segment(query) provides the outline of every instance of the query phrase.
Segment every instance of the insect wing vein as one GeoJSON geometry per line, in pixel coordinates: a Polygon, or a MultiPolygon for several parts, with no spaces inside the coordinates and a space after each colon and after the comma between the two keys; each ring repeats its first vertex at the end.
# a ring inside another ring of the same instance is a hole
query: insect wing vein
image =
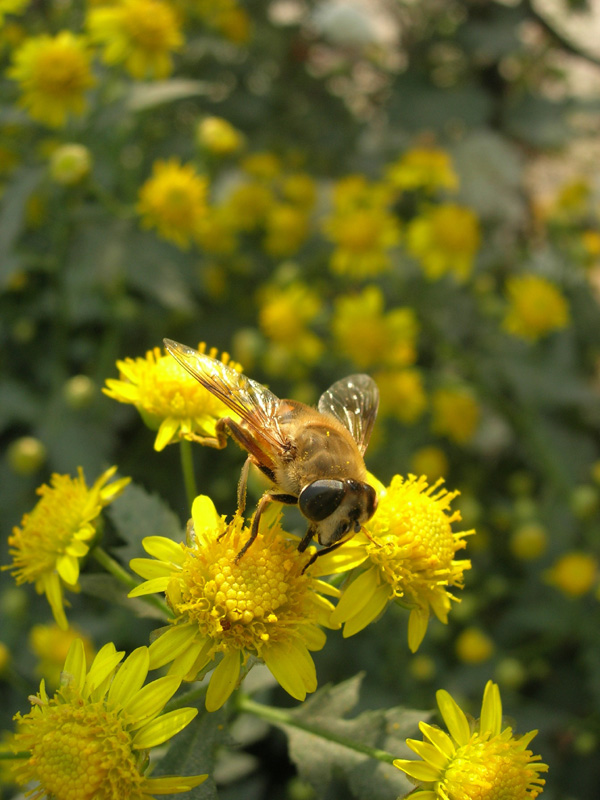
{"type": "Polygon", "coordinates": [[[321,413],[333,415],[349,430],[359,447],[360,451],[364,454],[368,444],[376,417],[379,403],[379,392],[376,384],[370,376],[363,374],[347,376],[333,384],[321,397],[318,404],[318,409],[321,413]]]}

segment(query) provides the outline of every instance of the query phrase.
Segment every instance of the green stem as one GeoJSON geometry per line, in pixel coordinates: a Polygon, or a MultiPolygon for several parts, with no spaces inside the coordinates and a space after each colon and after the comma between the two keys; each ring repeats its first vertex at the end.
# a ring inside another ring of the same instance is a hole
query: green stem
{"type": "Polygon", "coordinates": [[[295,717],[285,710],[256,703],[247,696],[240,693],[237,699],[237,706],[239,710],[256,716],[277,725],[285,725],[299,729],[363,754],[369,757],[383,762],[392,764],[397,757],[383,750],[363,744],[334,733],[317,725],[305,722],[295,717]]]}
{"type": "MultiPolygon", "coordinates": [[[[137,587],[140,582],[124,568],[104,550],[101,547],[97,546],[92,550],[91,554],[100,565],[110,574],[130,590],[137,587]]],[[[143,595],[138,598],[157,609],[165,616],[169,618],[173,616],[171,612],[165,603],[157,597],[153,595],[143,595]]]]}
{"type": "Polygon", "coordinates": [[[23,759],[27,759],[31,757],[31,751],[20,751],[16,753],[8,752],[0,752],[0,761],[5,760],[23,759]]]}
{"type": "Polygon", "coordinates": [[[191,441],[183,439],[180,442],[180,450],[181,464],[186,492],[188,503],[190,509],[197,494],[196,481],[195,481],[191,441]]]}

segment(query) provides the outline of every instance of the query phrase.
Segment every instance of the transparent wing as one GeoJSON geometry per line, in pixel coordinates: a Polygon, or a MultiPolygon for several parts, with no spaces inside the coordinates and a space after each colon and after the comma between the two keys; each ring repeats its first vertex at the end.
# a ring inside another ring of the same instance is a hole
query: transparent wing
{"type": "Polygon", "coordinates": [[[192,348],[169,339],[164,339],[165,348],[201,385],[220,400],[243,420],[255,431],[258,439],[267,442],[278,450],[285,447],[286,442],[281,433],[275,417],[280,404],[280,399],[264,386],[240,373],[218,360],[199,352],[192,348]]]}
{"type": "Polygon", "coordinates": [[[374,380],[366,374],[358,374],[349,376],[334,383],[321,397],[318,404],[318,409],[321,413],[333,415],[349,430],[363,454],[367,447],[376,417],[379,403],[379,390],[374,380]]]}

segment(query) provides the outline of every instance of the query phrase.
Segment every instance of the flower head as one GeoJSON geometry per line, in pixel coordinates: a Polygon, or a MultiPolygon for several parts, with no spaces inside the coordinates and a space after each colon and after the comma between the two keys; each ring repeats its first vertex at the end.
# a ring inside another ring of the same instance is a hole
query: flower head
{"type": "Polygon", "coordinates": [[[437,691],[437,702],[449,733],[422,721],[419,726],[425,741],[408,739],[407,744],[422,760],[397,759],[393,764],[418,782],[420,788],[410,796],[416,800],[534,800],[542,793],[545,782],[539,775],[549,768],[527,748],[538,731],[532,731],[519,737],[514,735],[511,727],[503,727],[501,698],[497,684],[488,681],[484,692],[480,719],[475,723],[470,721],[447,691],[437,691]]]}
{"type": "Polygon", "coordinates": [[[70,647],[75,639],[81,639],[88,663],[92,660],[96,652],[91,640],[73,625],[67,630],[62,630],[57,624],[44,625],[40,624],[34,626],[31,630],[29,636],[30,647],[38,660],[35,671],[38,676],[45,679],[46,684],[53,688],[59,686],[61,672],[70,647]]]}
{"type": "Polygon", "coordinates": [[[559,557],[550,569],[545,572],[544,579],[568,597],[573,598],[580,597],[590,591],[597,582],[599,565],[597,560],[592,554],[579,551],[570,551],[559,557]]]}
{"type": "Polygon", "coordinates": [[[142,225],[147,228],[155,228],[161,236],[182,248],[187,248],[206,212],[208,181],[204,176],[199,175],[191,164],[183,165],[176,158],[166,161],[158,161],[154,163],[152,177],[147,180],[140,189],[137,209],[142,218],[142,225]]]}
{"type": "Polygon", "coordinates": [[[179,544],[161,537],[149,537],[142,542],[146,551],[157,559],[133,559],[131,568],[147,580],[129,594],[134,596],[163,591],[175,616],[170,627],[150,645],[150,666],[156,668],[171,662],[169,673],[182,675],[189,681],[218,657],[222,657],[212,674],[206,698],[206,709],[213,711],[222,706],[240,680],[242,667],[252,657],[262,659],[283,688],[299,701],[317,687],[315,666],[309,651],[321,649],[326,641],[322,626],[331,627],[329,620],[333,607],[320,593],[337,594],[337,590],[313,578],[310,571],[301,573],[307,559],[296,552],[297,541],[283,534],[277,520],[261,525],[261,531],[246,553],[236,563],[236,557],[250,534],[238,515],[228,524],[217,513],[211,499],[201,495],[193,503],[189,545],[179,544]]]}
{"type": "Polygon", "coordinates": [[[336,246],[330,261],[331,268],[335,273],[360,278],[375,276],[388,270],[392,266],[389,251],[400,241],[400,229],[398,219],[385,208],[359,208],[344,212],[338,213],[326,219],[324,225],[325,234],[336,246]]]}
{"type": "Polygon", "coordinates": [[[454,191],[458,188],[458,178],[453,168],[450,156],[447,152],[439,148],[429,147],[417,147],[407,151],[395,162],[389,165],[386,172],[386,177],[392,186],[401,190],[413,190],[422,189],[430,195],[439,189],[454,191]]]}
{"type": "Polygon", "coordinates": [[[15,717],[18,727],[13,744],[15,751],[30,751],[30,756],[13,767],[15,777],[21,786],[33,782],[35,787],[27,793],[34,800],[53,796],[64,800],[153,800],[153,794],[181,793],[199,785],[207,776],[148,778],[146,774],[149,750],[167,741],[184,728],[197,715],[197,708],[181,708],[161,714],[166,703],[178,689],[181,680],[174,676],[163,677],[144,685],[148,670],[148,647],[139,647],[117,668],[124,654],[117,651],[112,643],[104,646],[93,661],[88,672],[82,641],[75,639],[65,660],[61,688],[50,698],[42,681],[38,695],[32,699],[32,711],[22,716],[19,712],[15,717]]]}
{"type": "Polygon", "coordinates": [[[445,624],[452,601],[458,599],[448,590],[453,587],[462,588],[464,570],[470,568],[469,560],[455,560],[456,552],[466,546],[464,537],[474,532],[452,532],[451,524],[461,519],[459,511],[448,513],[450,504],[458,493],[441,488],[442,479],[429,486],[425,477],[409,476],[406,480],[396,474],[387,490],[382,488],[376,515],[365,525],[371,538],[350,543],[345,547],[363,550],[364,560],[354,580],[347,585],[332,617],[332,621],[344,623],[344,636],[350,636],[360,631],[379,616],[391,600],[397,600],[411,609],[408,634],[409,647],[415,653],[425,634],[431,611],[445,624]]]}
{"type": "Polygon", "coordinates": [[[116,2],[90,10],[87,22],[91,39],[104,47],[103,58],[107,64],[118,64],[123,63],[131,76],[138,79],[167,77],[172,72],[172,61],[171,54],[182,47],[183,39],[180,28],[180,23],[172,6],[161,0],[116,0],[116,2]]]}
{"type": "MultiPolygon", "coordinates": [[[[218,419],[231,415],[231,411],[211,393],[202,387],[174,358],[157,348],[147,352],[145,358],[127,359],[116,362],[120,375],[119,379],[107,379],[103,393],[117,401],[135,405],[147,426],[152,430],[158,430],[153,449],[160,451],[166,446],[181,439],[186,439],[206,444],[215,444],[211,441],[216,435],[215,427],[218,419]]],[[[230,360],[228,353],[223,353],[219,360],[240,372],[242,366],[230,360]]],[[[207,354],[215,359],[218,354],[216,348],[211,348],[207,354]]],[[[206,345],[200,342],[199,351],[205,353],[206,345]]]]}
{"type": "Polygon", "coordinates": [[[348,357],[359,367],[363,369],[382,364],[398,367],[411,365],[416,360],[416,342],[418,331],[418,324],[413,310],[405,307],[384,311],[384,296],[380,286],[369,285],[361,293],[350,295],[343,295],[336,299],[331,327],[339,351],[348,357]]]}
{"type": "Polygon", "coordinates": [[[381,371],[374,374],[374,378],[379,388],[380,394],[380,413],[395,417],[405,424],[413,424],[420,418],[427,405],[427,399],[423,383],[423,377],[421,371],[415,368],[401,368],[401,369],[381,371]]]}
{"type": "Polygon", "coordinates": [[[465,280],[471,273],[475,257],[480,245],[481,235],[478,219],[471,209],[454,204],[444,204],[432,207],[410,222],[407,232],[407,245],[409,253],[419,260],[427,279],[436,280],[448,273],[452,274],[459,280],[465,280]]]}
{"type": "Polygon", "coordinates": [[[29,4],[30,0],[0,0],[0,24],[4,24],[4,16],[8,14],[21,14],[29,4]]]}
{"type": "Polygon", "coordinates": [[[14,54],[13,64],[8,72],[8,76],[19,83],[22,93],[20,103],[28,112],[33,119],[53,127],[64,126],[69,114],[81,115],[85,109],[85,91],[93,85],[94,81],[90,66],[90,55],[87,50],[85,40],[68,31],[62,31],[55,36],[41,35],[27,39],[14,54]]]}
{"type": "Polygon", "coordinates": [[[19,527],[15,527],[8,541],[13,563],[2,568],[11,570],[17,584],[34,583],[38,593],[45,593],[57,624],[65,630],[68,626],[63,605],[63,589],[78,591],[80,560],[86,556],[99,527],[102,508],[118,497],[129,482],[130,478],[124,478],[108,483],[118,468],[112,467],[103,473],[91,487],[87,487],[81,467],[76,478],[66,475],[53,474],[49,486],[44,484],[36,491],[41,497],[32,511],[24,516],[19,527]]]}
{"type": "Polygon", "coordinates": [[[510,277],[507,282],[507,291],[509,299],[509,306],[503,324],[505,329],[514,335],[529,341],[535,341],[553,331],[566,327],[569,322],[569,308],[565,298],[553,283],[542,277],[530,274],[510,277]]]}
{"type": "Polygon", "coordinates": [[[480,418],[480,408],[476,399],[468,388],[458,387],[449,387],[435,390],[432,396],[432,429],[434,433],[444,435],[459,444],[464,444],[472,439],[477,429],[480,418]]]}
{"type": "Polygon", "coordinates": [[[309,234],[309,220],[306,212],[290,203],[275,203],[268,212],[265,222],[266,234],[264,241],[264,249],[270,256],[278,258],[292,256],[297,252],[309,234]]]}
{"type": "Polygon", "coordinates": [[[210,116],[202,119],[197,126],[196,131],[196,139],[198,143],[203,149],[212,154],[218,156],[225,156],[230,155],[236,152],[243,146],[244,140],[243,134],[224,118],[215,116],[210,116]]]}

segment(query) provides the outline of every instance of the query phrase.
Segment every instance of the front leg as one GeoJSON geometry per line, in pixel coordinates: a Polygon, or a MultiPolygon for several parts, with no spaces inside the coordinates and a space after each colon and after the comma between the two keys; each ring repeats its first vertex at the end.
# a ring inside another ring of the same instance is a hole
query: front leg
{"type": "Polygon", "coordinates": [[[259,529],[260,518],[267,505],[271,502],[278,502],[290,505],[297,505],[297,497],[290,494],[280,494],[267,492],[261,498],[259,502],[253,519],[249,538],[234,559],[237,564],[254,541],[258,535],[259,529]]]}
{"type": "MultiPolygon", "coordinates": [[[[304,574],[309,567],[315,562],[318,557],[322,556],[331,552],[336,549],[343,544],[348,541],[348,538],[339,541],[329,546],[325,547],[320,550],[316,551],[310,558],[302,570],[301,574],[304,574]]],[[[297,549],[300,550],[300,547],[297,549]]]]}

